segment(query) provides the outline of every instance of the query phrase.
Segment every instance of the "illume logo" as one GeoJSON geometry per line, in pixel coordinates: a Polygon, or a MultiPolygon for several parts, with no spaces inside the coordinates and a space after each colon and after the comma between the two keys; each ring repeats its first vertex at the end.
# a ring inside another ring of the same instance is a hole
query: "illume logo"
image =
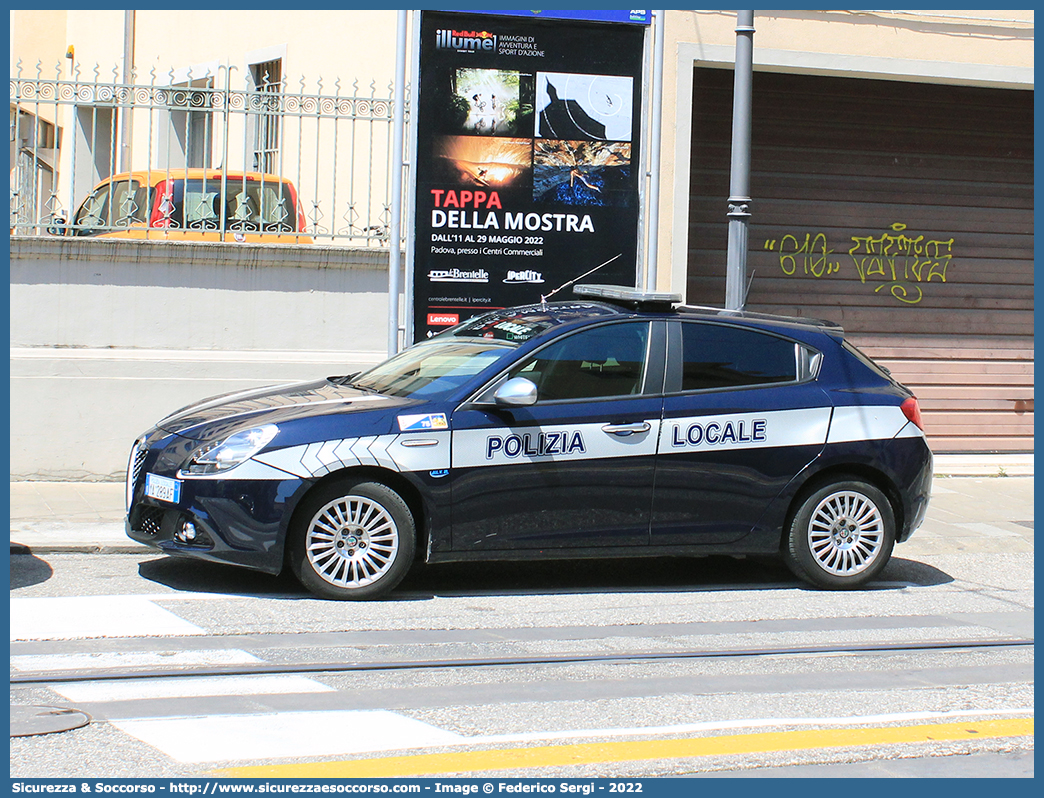
{"type": "Polygon", "coordinates": [[[480,52],[484,51],[495,52],[497,47],[497,36],[486,31],[458,31],[450,29],[441,29],[436,31],[436,49],[451,49],[459,51],[467,51],[480,52]]]}

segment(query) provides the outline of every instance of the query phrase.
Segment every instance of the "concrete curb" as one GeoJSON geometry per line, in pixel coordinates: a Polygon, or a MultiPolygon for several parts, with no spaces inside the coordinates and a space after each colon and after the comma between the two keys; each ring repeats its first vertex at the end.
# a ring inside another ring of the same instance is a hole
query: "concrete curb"
{"type": "Polygon", "coordinates": [[[51,518],[17,519],[12,521],[10,532],[10,550],[12,555],[67,553],[102,553],[139,554],[157,550],[127,538],[123,521],[109,520],[69,521],[57,517],[51,518]]]}
{"type": "Polygon", "coordinates": [[[61,554],[65,553],[88,554],[127,554],[138,555],[146,553],[154,553],[158,556],[163,553],[158,550],[128,541],[129,546],[94,543],[71,544],[53,544],[29,545],[12,542],[10,546],[10,556],[32,556],[38,554],[61,554]]]}
{"type": "Polygon", "coordinates": [[[1002,455],[954,454],[935,455],[934,462],[935,477],[960,476],[1000,477],[1011,476],[1034,476],[1034,455],[1031,453],[1002,455]]]}

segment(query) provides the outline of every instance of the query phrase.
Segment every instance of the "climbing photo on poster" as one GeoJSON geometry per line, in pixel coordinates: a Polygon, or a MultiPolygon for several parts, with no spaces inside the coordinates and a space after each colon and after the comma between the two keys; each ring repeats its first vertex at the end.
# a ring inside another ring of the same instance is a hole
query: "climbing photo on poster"
{"type": "MultiPolygon", "coordinates": [[[[587,282],[636,284],[639,223],[639,158],[645,25],[536,18],[463,12],[421,12],[415,186],[416,227],[414,241],[414,341],[420,341],[487,310],[538,302],[558,287],[591,271],[587,282]]],[[[563,289],[554,300],[572,299],[572,293],[563,289]]]]}

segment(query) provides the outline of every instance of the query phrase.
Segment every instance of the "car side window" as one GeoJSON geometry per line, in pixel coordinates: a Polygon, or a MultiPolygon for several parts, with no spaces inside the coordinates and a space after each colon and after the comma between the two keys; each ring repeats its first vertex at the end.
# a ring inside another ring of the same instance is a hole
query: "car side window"
{"type": "Polygon", "coordinates": [[[146,222],[148,211],[147,190],[134,181],[120,181],[112,184],[112,196],[110,202],[111,207],[110,211],[112,219],[108,224],[118,227],[127,227],[133,224],[146,222]]]}
{"type": "Polygon", "coordinates": [[[760,385],[795,381],[798,377],[798,345],[792,341],[751,330],[712,324],[682,323],[682,391],[688,391],[760,385]]]}
{"type": "Polygon", "coordinates": [[[74,234],[80,236],[97,235],[107,229],[130,226],[137,223],[145,223],[148,210],[148,190],[133,180],[122,180],[114,183],[107,183],[97,188],[81,205],[74,220],[74,234]]]}
{"type": "Polygon", "coordinates": [[[78,236],[89,236],[97,233],[96,228],[108,224],[107,218],[108,214],[107,210],[110,190],[109,184],[104,184],[96,189],[91,195],[87,197],[81,205],[74,220],[74,234],[78,236]]]}
{"type": "Polygon", "coordinates": [[[584,329],[547,346],[512,371],[510,377],[523,376],[537,384],[539,401],[592,399],[640,394],[643,388],[649,338],[649,322],[626,322],[584,329]]]}

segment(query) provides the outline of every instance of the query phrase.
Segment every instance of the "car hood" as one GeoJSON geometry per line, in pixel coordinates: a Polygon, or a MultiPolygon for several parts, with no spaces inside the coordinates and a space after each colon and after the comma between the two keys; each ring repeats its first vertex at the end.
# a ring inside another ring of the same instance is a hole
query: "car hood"
{"type": "Polygon", "coordinates": [[[162,431],[200,440],[214,436],[216,426],[225,431],[251,423],[261,424],[278,423],[307,415],[314,415],[326,409],[337,413],[390,408],[410,403],[405,400],[323,380],[314,382],[283,384],[216,396],[182,408],[158,422],[156,427],[162,431]]]}

